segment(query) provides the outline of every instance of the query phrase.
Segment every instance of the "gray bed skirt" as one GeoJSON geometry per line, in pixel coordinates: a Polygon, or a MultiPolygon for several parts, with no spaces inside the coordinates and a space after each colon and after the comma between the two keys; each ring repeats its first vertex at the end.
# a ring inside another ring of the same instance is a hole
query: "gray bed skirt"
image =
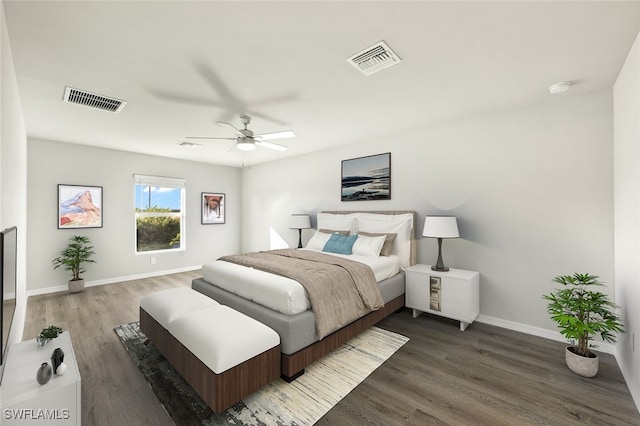
{"type": "MultiPolygon", "coordinates": [[[[222,304],[230,307],[251,317],[275,330],[280,336],[282,353],[290,355],[318,341],[318,337],[313,314],[310,310],[294,315],[288,315],[275,311],[210,284],[202,278],[192,280],[192,288],[212,298],[222,304]]],[[[404,294],[405,290],[404,271],[394,276],[378,283],[384,302],[386,303],[404,294]]]]}

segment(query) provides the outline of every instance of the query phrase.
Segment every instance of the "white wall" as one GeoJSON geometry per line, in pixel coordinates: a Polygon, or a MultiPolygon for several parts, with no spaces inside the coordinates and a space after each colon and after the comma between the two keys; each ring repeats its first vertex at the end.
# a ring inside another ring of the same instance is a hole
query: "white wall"
{"type": "Polygon", "coordinates": [[[633,341],[635,333],[640,331],[640,313],[638,309],[640,298],[640,35],[636,40],[614,85],[614,169],[615,255],[616,299],[621,308],[620,312],[626,327],[626,334],[619,336],[616,348],[618,362],[635,399],[636,405],[640,407],[640,340],[634,345],[638,347],[638,352],[634,352],[633,341]]]}
{"type": "MultiPolygon", "coordinates": [[[[458,216],[461,238],[443,242],[444,263],[451,267],[481,271],[481,313],[484,321],[498,323],[511,322],[556,333],[557,328],[548,316],[542,295],[553,289],[552,278],[561,273],[588,272],[599,275],[609,286],[608,290],[613,296],[612,92],[606,91],[581,95],[569,93],[550,98],[547,102],[433,127],[403,132],[355,145],[252,167],[244,170],[242,178],[243,212],[242,251],[269,249],[271,228],[293,247],[297,241],[297,232],[287,228],[288,215],[307,211],[313,214],[324,209],[415,209],[419,215],[418,232],[421,233],[425,214],[451,213],[458,216]],[[341,160],[391,151],[392,197],[390,201],[340,202],[341,160]]],[[[437,254],[436,240],[420,238],[418,248],[418,262],[434,264],[437,254]]],[[[311,231],[304,231],[305,242],[312,235],[311,231]]]]}
{"type": "Polygon", "coordinates": [[[60,269],[53,271],[51,261],[65,246],[69,237],[76,234],[86,235],[90,237],[96,253],[96,263],[88,265],[84,278],[88,285],[120,281],[126,278],[157,275],[169,271],[192,269],[220,256],[238,251],[240,238],[240,169],[235,168],[97,148],[30,138],[28,142],[28,221],[29,225],[28,246],[29,269],[27,278],[29,294],[34,294],[66,288],[70,273],[60,269]],[[134,189],[133,174],[186,178],[186,251],[135,255],[134,189]],[[57,229],[57,184],[103,186],[103,228],[57,229]],[[220,192],[226,194],[226,224],[202,225],[200,205],[201,192],[220,192]],[[151,266],[150,259],[156,257],[156,264],[151,266]]]}
{"type": "Polygon", "coordinates": [[[25,321],[26,309],[26,246],[27,224],[26,216],[27,202],[27,152],[26,133],[11,50],[10,41],[8,36],[3,4],[0,0],[0,42],[1,46],[0,63],[0,230],[12,226],[18,226],[17,292],[17,304],[8,343],[15,343],[21,341],[25,321]]]}

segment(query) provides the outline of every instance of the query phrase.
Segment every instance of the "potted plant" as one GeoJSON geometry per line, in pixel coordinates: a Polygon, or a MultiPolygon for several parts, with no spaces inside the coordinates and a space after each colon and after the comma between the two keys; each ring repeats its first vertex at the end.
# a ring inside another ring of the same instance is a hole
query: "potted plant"
{"type": "Polygon", "coordinates": [[[84,280],[80,275],[85,272],[83,264],[96,262],[91,257],[94,253],[93,248],[90,244],[90,239],[86,236],[74,235],[68,240],[70,241],[66,248],[62,251],[59,257],[55,258],[52,262],[55,269],[62,267],[67,271],[71,271],[72,277],[69,281],[69,291],[72,293],[83,291],[84,287],[84,280]]]}
{"type": "Polygon", "coordinates": [[[40,346],[44,345],[53,339],[57,337],[61,333],[63,332],[62,328],[52,325],[41,330],[40,334],[35,338],[40,346]]]}
{"type": "Polygon", "coordinates": [[[591,289],[598,286],[603,286],[598,276],[587,274],[576,273],[572,275],[563,275],[557,276],[552,280],[564,286],[550,294],[542,296],[549,301],[547,310],[553,320],[557,322],[561,333],[571,341],[573,346],[567,347],[565,351],[565,358],[569,369],[575,373],[585,377],[592,377],[596,375],[598,370],[598,357],[589,349],[596,346],[590,343],[594,335],[599,335],[604,342],[615,343],[616,333],[624,331],[620,318],[614,311],[617,306],[603,293],[591,289]]]}

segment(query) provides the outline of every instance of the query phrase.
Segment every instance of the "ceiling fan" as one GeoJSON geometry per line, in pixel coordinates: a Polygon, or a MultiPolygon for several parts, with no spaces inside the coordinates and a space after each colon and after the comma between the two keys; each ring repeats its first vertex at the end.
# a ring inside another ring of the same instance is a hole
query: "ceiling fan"
{"type": "Polygon", "coordinates": [[[234,140],[236,141],[235,147],[243,151],[249,151],[254,150],[256,145],[280,151],[284,151],[288,149],[286,146],[270,142],[268,140],[296,137],[294,132],[289,130],[285,131],[269,133],[257,134],[247,128],[252,118],[247,115],[241,115],[240,119],[244,127],[243,129],[239,129],[229,123],[220,121],[217,122],[219,125],[232,128],[236,134],[236,138],[226,137],[199,137],[201,136],[185,137],[188,139],[211,139],[234,140]]]}

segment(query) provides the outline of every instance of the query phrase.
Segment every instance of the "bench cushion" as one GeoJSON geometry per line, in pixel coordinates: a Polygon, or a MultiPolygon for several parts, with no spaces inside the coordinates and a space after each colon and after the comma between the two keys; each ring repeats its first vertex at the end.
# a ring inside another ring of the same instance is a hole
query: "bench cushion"
{"type": "Polygon", "coordinates": [[[260,354],[279,345],[280,341],[279,335],[275,331],[263,324],[222,304],[180,316],[169,323],[168,331],[212,371],[219,374],[260,354]]]}
{"type": "Polygon", "coordinates": [[[219,303],[208,297],[187,287],[181,287],[160,291],[143,297],[140,301],[140,307],[142,308],[167,330],[171,321],[188,313],[213,306],[218,306],[219,303]]]}

